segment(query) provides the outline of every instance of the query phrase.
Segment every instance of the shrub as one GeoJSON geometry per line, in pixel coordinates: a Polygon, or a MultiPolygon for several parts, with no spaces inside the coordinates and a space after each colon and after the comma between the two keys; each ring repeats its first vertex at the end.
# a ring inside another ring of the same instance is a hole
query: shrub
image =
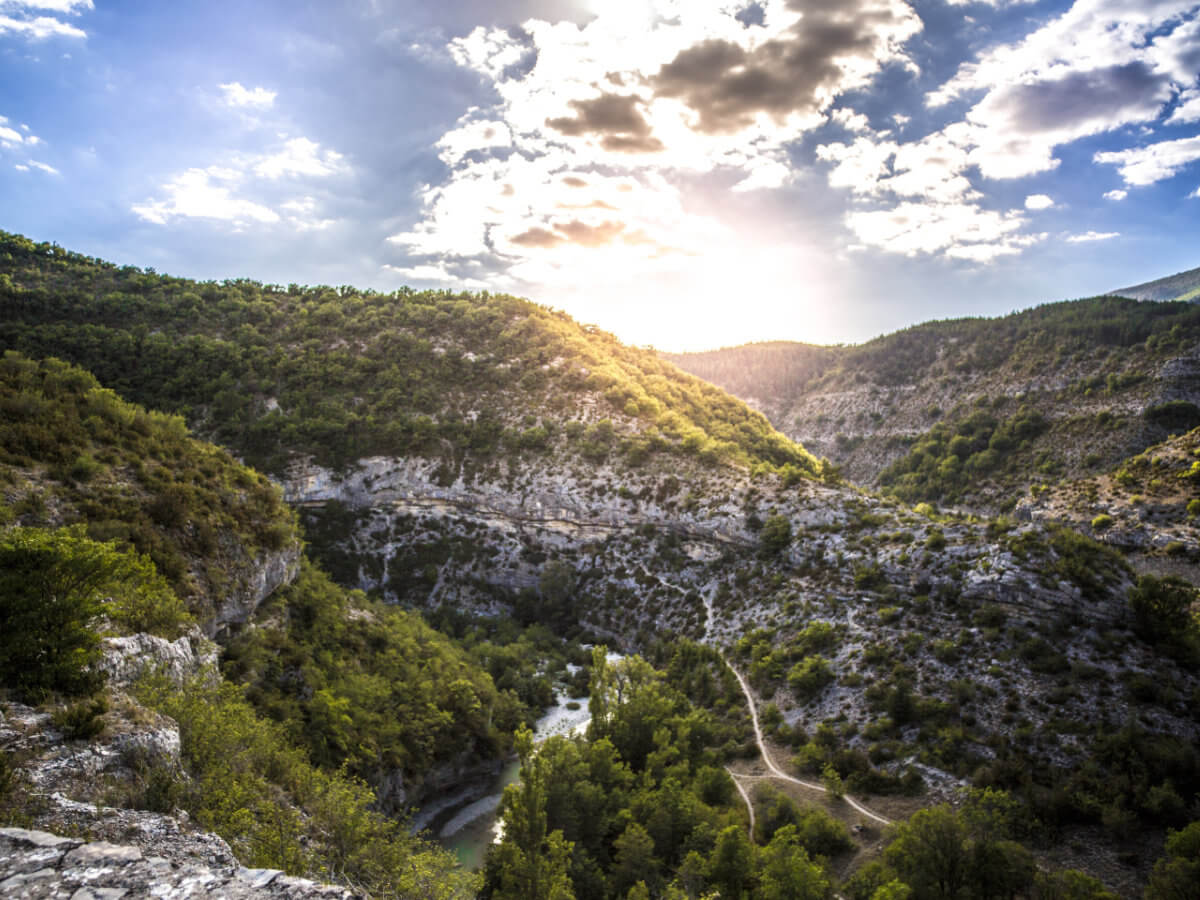
{"type": "Polygon", "coordinates": [[[0,636],[0,682],[13,686],[25,697],[40,698],[55,690],[67,695],[89,694],[100,686],[103,679],[90,668],[99,656],[99,636],[93,624],[101,614],[107,614],[116,623],[131,630],[146,630],[174,637],[189,620],[186,611],[147,557],[118,549],[115,543],[98,542],[85,537],[81,526],[62,529],[19,528],[0,538],[0,636]]]}
{"type": "Polygon", "coordinates": [[[106,699],[102,696],[84,700],[64,706],[52,715],[52,723],[61,731],[67,740],[90,740],[100,734],[105,727],[101,717],[109,710],[106,699]]]}
{"type": "Polygon", "coordinates": [[[1092,519],[1091,526],[1094,531],[1099,532],[1106,530],[1112,526],[1114,520],[1109,514],[1100,514],[1092,519]]]}
{"type": "Polygon", "coordinates": [[[791,522],[787,517],[779,515],[772,515],[766,519],[762,526],[759,537],[762,552],[767,555],[777,555],[781,553],[791,544],[793,536],[791,522]]]}
{"type": "Polygon", "coordinates": [[[815,696],[834,680],[834,676],[830,668],[828,660],[818,655],[808,657],[794,666],[788,674],[788,683],[792,690],[801,698],[808,699],[815,696]]]}

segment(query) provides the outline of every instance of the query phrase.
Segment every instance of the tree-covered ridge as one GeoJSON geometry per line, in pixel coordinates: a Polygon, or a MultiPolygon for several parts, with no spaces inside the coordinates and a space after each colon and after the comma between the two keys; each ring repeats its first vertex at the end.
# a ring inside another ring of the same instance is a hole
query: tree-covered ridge
{"type": "Polygon", "coordinates": [[[1092,353],[1097,349],[1141,349],[1160,358],[1165,352],[1200,340],[1200,307],[1189,303],[1146,303],[1124,297],[1106,296],[1089,299],[1049,303],[996,318],[976,317],[925,322],[857,345],[827,347],[788,342],[769,342],[700,353],[664,354],[676,364],[735,393],[780,402],[792,401],[794,393],[839,384],[904,385],[947,374],[992,370],[1004,366],[1016,368],[1056,366],[1078,352],[1092,353]]]}
{"type": "Polygon", "coordinates": [[[799,344],[758,345],[673,358],[680,365],[756,403],[782,431],[838,466],[849,480],[876,487],[890,484],[906,499],[964,503],[975,509],[1004,512],[1034,483],[1052,481],[1070,473],[1099,472],[1173,433],[1200,424],[1193,357],[1200,338],[1200,307],[1187,303],[1147,303],[1113,296],[1048,304],[995,319],[963,319],[924,323],[856,346],[820,348],[799,344]],[[991,434],[1006,422],[1041,418],[1037,433],[991,448],[991,434]],[[959,437],[981,445],[964,458],[942,446],[959,437]],[[744,370],[730,372],[731,360],[744,370]],[[1180,419],[1189,408],[1193,419],[1180,419]]]}
{"type": "Polygon", "coordinates": [[[91,539],[125,543],[148,557],[201,622],[208,625],[214,614],[213,601],[232,591],[248,591],[253,568],[263,555],[300,547],[295,514],[283,503],[279,489],[264,476],[238,463],[226,451],[192,438],[181,417],[146,410],[126,402],[83,370],[55,359],[36,362],[9,350],[0,361],[0,525],[83,525],[91,539]]]}
{"type": "MultiPolygon", "coordinates": [[[[331,771],[344,770],[377,784],[399,772],[410,787],[435,766],[454,760],[464,768],[511,753],[512,732],[526,721],[527,710],[514,692],[497,690],[490,675],[450,639],[428,626],[418,614],[377,602],[333,584],[323,572],[306,562],[295,582],[280,591],[261,609],[256,623],[231,642],[225,655],[224,674],[231,680],[248,686],[247,696],[255,707],[280,724],[292,743],[304,748],[312,762],[331,771]]],[[[406,806],[404,798],[388,797],[385,806],[406,806]]]]}
{"type": "Polygon", "coordinates": [[[681,353],[660,353],[662,357],[691,373],[723,388],[736,396],[766,402],[793,395],[837,363],[844,348],[814,345],[790,341],[760,342],[708,351],[681,353]]]}
{"type": "Polygon", "coordinates": [[[1137,285],[1110,291],[1114,295],[1142,300],[1163,301],[1195,301],[1200,294],[1200,268],[1196,268],[1137,285]]]}
{"type": "Polygon", "coordinates": [[[610,444],[639,457],[659,451],[817,472],[816,460],[739,401],[658,359],[652,352],[621,345],[613,336],[527,301],[504,295],[401,290],[387,294],[344,287],[283,287],[242,280],[201,283],[107,263],[5,233],[0,238],[0,342],[33,355],[58,355],[86,367],[118,392],[149,407],[183,413],[196,428],[268,471],[280,472],[290,453],[312,454],[322,464],[341,467],[363,456],[421,454],[460,460],[506,452],[539,452],[561,443],[580,452],[607,452],[610,444]],[[571,422],[590,427],[566,431],[571,422]]]}

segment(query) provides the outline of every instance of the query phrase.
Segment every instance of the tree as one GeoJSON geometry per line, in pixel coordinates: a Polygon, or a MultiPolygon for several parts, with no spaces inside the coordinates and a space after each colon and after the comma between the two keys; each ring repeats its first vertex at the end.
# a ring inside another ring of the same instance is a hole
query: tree
{"type": "Polygon", "coordinates": [[[719,888],[721,900],[739,900],[749,894],[753,875],[754,849],[742,827],[730,825],[721,831],[710,857],[706,874],[710,882],[719,888]]]}
{"type": "Polygon", "coordinates": [[[766,519],[760,532],[760,546],[763,554],[770,556],[778,555],[789,546],[793,538],[791,522],[787,517],[780,515],[772,515],[766,519]]]}
{"type": "Polygon", "coordinates": [[[650,835],[643,826],[636,822],[630,822],[621,835],[617,837],[613,844],[615,852],[615,864],[611,878],[612,888],[619,894],[628,890],[632,897],[636,885],[640,883],[643,890],[657,882],[658,861],[655,855],[655,845],[650,835]]]}
{"type": "Polygon", "coordinates": [[[1156,862],[1145,895],[1146,900],[1188,900],[1196,897],[1196,889],[1200,882],[1200,820],[1179,831],[1170,831],[1166,843],[1166,855],[1156,862]]]}
{"type": "Polygon", "coordinates": [[[957,816],[945,805],[916,812],[908,822],[896,827],[894,839],[885,852],[886,861],[896,869],[903,881],[912,887],[917,896],[934,900],[955,900],[966,885],[968,869],[968,860],[965,848],[966,830],[957,816]]]}
{"type": "Polygon", "coordinates": [[[134,629],[160,630],[172,624],[177,628],[187,615],[148,558],[118,548],[116,544],[88,540],[81,526],[62,529],[18,528],[0,538],[0,680],[28,698],[40,698],[54,690],[71,696],[90,693],[102,685],[103,677],[92,668],[99,657],[99,635],[93,625],[102,613],[134,629]]]}
{"type": "Polygon", "coordinates": [[[1038,900],[1118,900],[1117,896],[1105,889],[1102,883],[1095,878],[1077,870],[1064,870],[1051,873],[1038,873],[1035,880],[1034,897],[1038,900]]]}
{"type": "Polygon", "coordinates": [[[502,806],[505,829],[504,839],[495,851],[497,859],[494,866],[496,885],[492,893],[493,900],[575,900],[568,868],[573,844],[558,830],[547,833],[546,795],[546,767],[534,753],[532,735],[528,728],[524,727],[516,733],[516,746],[521,762],[521,782],[505,789],[502,806]]]}
{"type": "Polygon", "coordinates": [[[788,825],[780,829],[762,852],[762,866],[760,876],[760,896],[765,900],[827,900],[833,896],[832,885],[821,863],[811,859],[801,844],[795,826],[788,825]]]}
{"type": "Polygon", "coordinates": [[[1149,641],[1183,646],[1189,641],[1196,643],[1197,624],[1190,610],[1196,597],[1196,589],[1182,579],[1171,577],[1159,579],[1149,575],[1139,576],[1136,586],[1130,593],[1129,602],[1135,621],[1135,629],[1140,636],[1149,641]]]}

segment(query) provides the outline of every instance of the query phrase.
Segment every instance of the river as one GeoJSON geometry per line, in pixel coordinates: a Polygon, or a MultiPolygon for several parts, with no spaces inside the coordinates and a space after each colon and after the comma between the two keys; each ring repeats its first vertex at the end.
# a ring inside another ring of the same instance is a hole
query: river
{"type": "MultiPolygon", "coordinates": [[[[519,760],[514,759],[508,762],[489,787],[486,796],[468,802],[469,797],[451,796],[427,805],[413,820],[418,829],[427,828],[440,844],[455,853],[464,867],[475,870],[481,867],[488,847],[499,837],[501,824],[497,816],[504,788],[519,779],[519,760]]],[[[585,728],[589,720],[586,698],[572,701],[561,691],[556,694],[556,704],[537,720],[534,731],[535,742],[541,742],[554,735],[567,735],[585,728]],[[567,706],[572,703],[578,708],[572,709],[567,706]]],[[[610,659],[620,658],[610,653],[610,659]]]]}

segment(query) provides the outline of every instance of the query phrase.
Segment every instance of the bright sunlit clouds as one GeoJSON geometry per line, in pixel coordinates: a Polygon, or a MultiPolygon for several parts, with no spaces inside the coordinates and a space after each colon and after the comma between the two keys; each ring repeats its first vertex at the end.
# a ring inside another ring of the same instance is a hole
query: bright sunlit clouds
{"type": "Polygon", "coordinates": [[[5,227],[72,246],[81,202],[92,211],[83,249],[194,276],[504,291],[526,295],[637,342],[682,350],[757,339],[856,340],[927,318],[992,313],[1153,277],[1200,263],[1200,4],[1178,0],[1101,0],[1005,2],[870,0],[586,0],[450,0],[437,6],[404,0],[363,0],[300,11],[288,4],[181,3],[151,10],[106,0],[0,0],[0,45],[8,49],[5,83],[22,87],[0,99],[0,172],[28,199],[5,227]]]}

